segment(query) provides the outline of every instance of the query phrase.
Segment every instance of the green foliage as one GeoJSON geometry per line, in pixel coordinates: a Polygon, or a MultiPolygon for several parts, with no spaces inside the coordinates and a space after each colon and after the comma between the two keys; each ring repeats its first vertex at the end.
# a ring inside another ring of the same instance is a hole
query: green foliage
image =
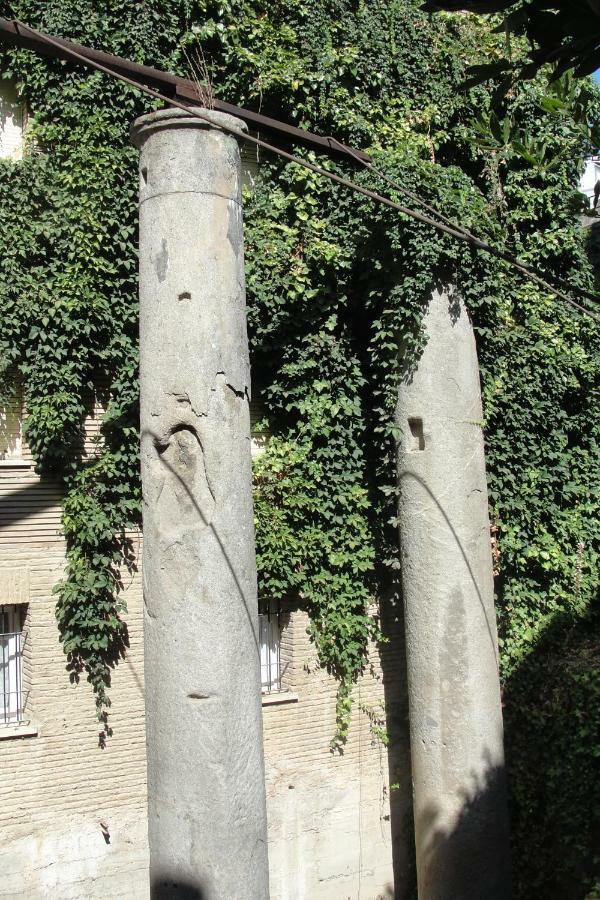
{"type": "Polygon", "coordinates": [[[600,9],[594,0],[426,0],[422,8],[427,11],[450,11],[465,10],[483,14],[503,13],[498,31],[505,31],[509,52],[511,44],[508,35],[526,35],[530,43],[529,53],[526,58],[515,61],[510,53],[499,62],[484,67],[486,77],[495,77],[508,72],[518,73],[519,78],[533,78],[542,66],[548,63],[557,63],[557,75],[572,69],[578,77],[590,75],[600,66],[600,9]]]}
{"type": "MultiPolygon", "coordinates": [[[[454,282],[463,293],[475,325],[481,362],[491,505],[500,554],[497,584],[517,896],[578,898],[593,886],[590,864],[594,747],[590,721],[598,629],[590,608],[597,588],[598,416],[593,400],[598,381],[598,329],[498,263],[472,254],[449,239],[292,165],[264,158],[257,190],[246,198],[246,267],[253,366],[263,384],[271,440],[256,466],[255,501],[260,589],[264,596],[294,598],[310,611],[310,630],[322,664],[339,679],[337,748],[346,738],[354,682],[366,664],[367,642],[382,639],[369,607],[395,584],[396,551],[393,413],[398,382],[419,359],[421,315],[433,286],[454,282]]],[[[592,89],[564,81],[552,89],[539,77],[498,100],[489,88],[461,89],[468,66],[503,56],[505,43],[482,18],[425,16],[413,0],[277,0],[269,5],[253,0],[144,3],[22,0],[12,4],[17,15],[34,26],[153,65],[183,72],[181,47],[202,46],[218,95],[367,149],[382,169],[491,242],[506,244],[523,258],[584,288],[593,282],[572,200],[590,134],[583,126],[598,105],[592,89]]],[[[131,90],[99,76],[17,51],[4,54],[4,70],[20,80],[34,119],[30,130],[40,152],[0,167],[1,297],[0,343],[5,367],[16,365],[24,379],[29,416],[26,431],[42,466],[55,469],[65,481],[68,566],[58,596],[58,621],[74,675],[85,670],[95,689],[100,715],[105,717],[110,669],[127,641],[120,592],[123,562],[131,558],[126,529],[138,523],[135,219],[135,153],[128,143],[129,122],[148,106],[131,90]],[[86,461],[81,454],[82,421],[98,382],[112,399],[98,456],[86,461]]],[[[373,174],[326,160],[371,187],[384,188],[373,174]]]]}
{"type": "MultiPolygon", "coordinates": [[[[58,586],[57,618],[72,678],[85,671],[95,693],[99,717],[105,726],[111,666],[126,646],[127,636],[119,595],[123,562],[132,565],[125,529],[139,521],[137,375],[136,152],[128,141],[127,123],[147,107],[131,90],[98,74],[83,73],[23,51],[4,54],[3,74],[21,83],[32,115],[26,159],[18,163],[3,162],[0,168],[2,320],[0,330],[3,370],[16,367],[24,381],[27,411],[26,435],[41,468],[59,473],[67,489],[63,524],[68,545],[66,577],[58,586]],[[103,427],[104,443],[96,458],[85,461],[82,455],[83,421],[98,387],[112,398],[103,427]]],[[[111,14],[92,3],[26,2],[10,4],[14,13],[31,24],[136,59],[148,59],[166,68],[178,65],[178,38],[185,25],[186,3],[174,3],[164,14],[158,2],[134,9],[130,3],[111,3],[111,14]]],[[[3,3],[2,15],[12,14],[3,3]]]]}

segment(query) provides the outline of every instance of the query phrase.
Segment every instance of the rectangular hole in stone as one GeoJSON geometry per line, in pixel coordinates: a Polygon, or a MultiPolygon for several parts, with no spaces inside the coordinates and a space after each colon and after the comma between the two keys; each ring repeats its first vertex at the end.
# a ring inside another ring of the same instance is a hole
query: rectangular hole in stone
{"type": "Polygon", "coordinates": [[[408,418],[409,432],[410,430],[409,447],[409,451],[421,451],[425,449],[425,441],[423,427],[423,419],[414,417],[416,418],[408,418]]]}

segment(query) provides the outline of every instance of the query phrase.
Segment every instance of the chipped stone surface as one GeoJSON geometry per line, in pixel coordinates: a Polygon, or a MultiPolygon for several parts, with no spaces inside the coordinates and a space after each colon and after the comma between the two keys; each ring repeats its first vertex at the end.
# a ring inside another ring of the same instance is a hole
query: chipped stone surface
{"type": "Polygon", "coordinates": [[[507,830],[504,779],[503,740],[482,421],[478,363],[473,332],[463,303],[457,297],[435,292],[425,317],[427,343],[415,373],[400,386],[395,422],[402,433],[398,448],[399,511],[405,621],[419,895],[431,900],[453,900],[470,897],[497,900],[509,896],[507,830]]]}
{"type": "MultiPolygon", "coordinates": [[[[251,472],[249,405],[250,381],[246,320],[239,150],[236,139],[177,110],[165,110],[138,119],[132,137],[140,149],[140,364],[144,548],[145,650],[149,801],[150,877],[157,896],[171,896],[173,884],[200,891],[204,900],[261,900],[268,897],[268,878],[251,472]]],[[[226,114],[210,112],[213,121],[246,127],[226,114]]]]}

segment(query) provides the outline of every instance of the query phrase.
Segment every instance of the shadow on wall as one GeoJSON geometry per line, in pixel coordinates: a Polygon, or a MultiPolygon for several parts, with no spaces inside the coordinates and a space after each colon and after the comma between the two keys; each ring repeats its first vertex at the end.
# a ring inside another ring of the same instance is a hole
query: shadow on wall
{"type": "Polygon", "coordinates": [[[386,726],[389,741],[387,749],[390,791],[389,797],[393,871],[395,890],[388,895],[399,900],[413,900],[416,896],[416,884],[411,768],[408,711],[408,699],[404,634],[404,619],[402,603],[397,585],[390,584],[381,600],[380,628],[386,640],[379,647],[383,679],[386,726]]]}
{"type": "Polygon", "coordinates": [[[29,519],[33,520],[35,516],[40,515],[47,510],[57,506],[62,500],[62,496],[57,485],[53,482],[49,485],[42,482],[35,481],[30,484],[19,487],[13,491],[7,492],[3,495],[0,507],[0,528],[10,528],[20,524],[26,527],[29,519]]]}

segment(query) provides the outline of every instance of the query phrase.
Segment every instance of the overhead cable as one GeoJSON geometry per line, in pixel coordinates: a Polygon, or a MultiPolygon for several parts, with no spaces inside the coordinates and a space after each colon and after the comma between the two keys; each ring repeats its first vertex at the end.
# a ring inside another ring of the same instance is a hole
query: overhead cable
{"type": "MultiPolygon", "coordinates": [[[[519,272],[580,312],[600,322],[600,315],[578,303],[537,273],[534,268],[503,250],[497,248],[449,221],[434,209],[437,220],[386,197],[349,179],[321,167],[230,125],[221,122],[217,125],[221,130],[234,135],[240,140],[252,143],[317,174],[391,208],[409,217],[506,262],[519,272]]],[[[85,66],[94,68],[143,92],[202,121],[215,126],[211,117],[171,97],[165,95],[70,48],[51,37],[36,30],[15,19],[14,25],[28,31],[42,41],[57,48],[85,66]]],[[[397,183],[378,170],[373,170],[397,187],[397,183]]],[[[350,153],[370,169],[373,164],[367,163],[356,154],[350,153]]],[[[581,291],[597,301],[600,297],[581,291]]],[[[568,290],[578,290],[573,286],[568,284],[568,290]]],[[[422,205],[426,202],[413,195],[422,205]]],[[[346,153],[350,148],[344,147],[346,153]]]]}
{"type": "MultiPolygon", "coordinates": [[[[389,184],[399,192],[404,194],[436,216],[443,222],[464,234],[466,238],[477,241],[477,237],[473,233],[444,216],[417,194],[396,181],[385,172],[378,168],[369,160],[362,158],[349,147],[341,144],[334,138],[330,136],[329,140],[334,142],[358,163],[389,184]]],[[[516,262],[521,270],[528,270],[530,274],[537,274],[536,270],[527,263],[511,254],[507,251],[503,251],[492,246],[484,248],[513,266],[516,262]]],[[[574,286],[569,282],[553,274],[554,283],[567,290],[575,290],[574,286]]],[[[583,288],[576,288],[580,294],[596,302],[600,301],[600,296],[583,288]]]]}

